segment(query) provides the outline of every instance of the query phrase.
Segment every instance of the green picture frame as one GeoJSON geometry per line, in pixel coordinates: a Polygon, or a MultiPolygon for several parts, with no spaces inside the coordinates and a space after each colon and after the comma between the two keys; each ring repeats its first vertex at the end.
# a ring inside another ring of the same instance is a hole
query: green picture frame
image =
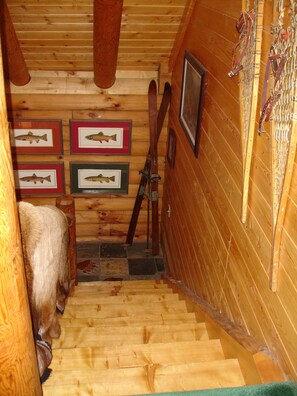
{"type": "Polygon", "coordinates": [[[128,194],[129,177],[129,163],[89,162],[70,162],[70,183],[71,193],[80,195],[97,194],[101,195],[103,194],[109,195],[128,194]]]}

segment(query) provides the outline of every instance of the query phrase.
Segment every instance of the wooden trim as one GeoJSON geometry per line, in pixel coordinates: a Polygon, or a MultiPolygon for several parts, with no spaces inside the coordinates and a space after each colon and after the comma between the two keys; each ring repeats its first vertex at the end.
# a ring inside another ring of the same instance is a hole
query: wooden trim
{"type": "Polygon", "coordinates": [[[69,229],[68,257],[68,267],[69,271],[68,273],[69,279],[70,283],[72,280],[76,286],[78,282],[77,274],[76,257],[76,230],[75,207],[75,201],[71,195],[64,195],[56,199],[56,205],[60,210],[64,212],[67,217],[69,229]]]}
{"type": "Polygon", "coordinates": [[[249,190],[249,184],[251,165],[252,153],[254,140],[255,128],[256,127],[255,122],[257,110],[258,98],[259,82],[261,58],[262,35],[263,29],[264,4],[264,0],[259,0],[257,12],[256,28],[255,47],[254,72],[254,76],[251,99],[251,105],[249,117],[249,127],[246,138],[242,140],[243,146],[243,182],[242,205],[242,222],[245,223],[246,222],[248,202],[249,190]]]}
{"type": "Polygon", "coordinates": [[[273,358],[265,346],[261,345],[250,335],[244,332],[243,329],[236,326],[231,322],[225,319],[225,317],[202,300],[198,296],[194,296],[192,292],[180,282],[176,282],[175,280],[166,278],[165,283],[169,284],[172,289],[180,294],[181,300],[186,301],[188,312],[194,312],[198,320],[206,323],[208,335],[210,339],[220,338],[225,358],[237,358],[239,362],[245,381],[246,385],[250,385],[264,383],[280,381],[281,382],[286,380],[285,375],[275,362],[273,358]]]}

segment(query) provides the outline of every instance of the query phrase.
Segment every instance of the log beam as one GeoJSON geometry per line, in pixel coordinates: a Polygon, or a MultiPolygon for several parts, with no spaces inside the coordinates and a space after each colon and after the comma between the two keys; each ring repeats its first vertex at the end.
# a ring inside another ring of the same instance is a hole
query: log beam
{"type": "Polygon", "coordinates": [[[19,42],[13,25],[9,11],[5,0],[1,0],[0,16],[1,36],[3,51],[3,56],[6,61],[4,67],[9,79],[14,85],[21,86],[26,85],[30,80],[30,75],[27,68],[23,54],[21,50],[19,42]]]}
{"type": "Polygon", "coordinates": [[[0,47],[0,154],[1,158],[0,171],[0,287],[0,395],[28,395],[37,396],[42,395],[32,329],[23,260],[20,233],[16,203],[11,153],[10,154],[9,134],[6,108],[4,83],[2,71],[2,60],[0,47]]]}
{"type": "Polygon", "coordinates": [[[120,33],[122,12],[123,4],[123,0],[94,0],[93,6],[94,18],[93,31],[94,81],[97,86],[103,89],[107,89],[113,85],[115,81],[120,33]]]}

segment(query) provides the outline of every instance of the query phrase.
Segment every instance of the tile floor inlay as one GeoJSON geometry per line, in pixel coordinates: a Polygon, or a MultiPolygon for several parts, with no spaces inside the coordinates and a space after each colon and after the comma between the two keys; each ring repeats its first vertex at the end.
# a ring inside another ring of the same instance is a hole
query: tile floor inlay
{"type": "Polygon", "coordinates": [[[100,268],[101,276],[104,277],[104,276],[108,277],[116,275],[120,277],[125,277],[129,275],[129,271],[128,260],[125,258],[101,258],[100,261],[100,268]]]}
{"type": "Polygon", "coordinates": [[[78,280],[83,282],[92,281],[112,279],[116,280],[143,279],[160,279],[163,275],[165,270],[162,256],[152,257],[150,249],[147,249],[146,243],[136,243],[131,246],[127,247],[122,244],[116,243],[84,242],[77,242],[77,266],[78,280]]]}
{"type": "Polygon", "coordinates": [[[126,258],[127,256],[127,251],[123,245],[121,244],[114,244],[102,243],[100,249],[100,257],[103,258],[126,258]]]}

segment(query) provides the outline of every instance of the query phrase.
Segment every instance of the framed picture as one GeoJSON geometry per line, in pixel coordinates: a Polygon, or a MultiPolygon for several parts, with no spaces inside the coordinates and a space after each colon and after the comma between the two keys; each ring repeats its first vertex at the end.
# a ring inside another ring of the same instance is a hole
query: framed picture
{"type": "Polygon", "coordinates": [[[114,121],[106,120],[70,120],[71,142],[71,154],[86,154],[121,155],[130,154],[131,138],[131,121],[125,121],[118,120],[114,121]]]}
{"type": "Polygon", "coordinates": [[[45,195],[60,195],[64,194],[64,165],[61,161],[57,163],[53,162],[36,163],[32,162],[33,163],[20,163],[14,164],[14,176],[17,196],[31,195],[29,196],[38,195],[40,196],[45,195]]]}
{"type": "Polygon", "coordinates": [[[175,167],[174,166],[175,161],[176,145],[176,138],[175,131],[171,128],[170,127],[168,135],[167,152],[167,160],[171,168],[175,167]]]}
{"type": "Polygon", "coordinates": [[[10,121],[11,141],[12,152],[18,154],[38,154],[36,155],[45,154],[63,154],[62,125],[62,120],[46,120],[14,119],[10,121]]]}
{"type": "Polygon", "coordinates": [[[74,162],[70,164],[70,172],[71,178],[70,182],[71,186],[71,193],[76,194],[127,194],[128,192],[129,163],[100,163],[96,162],[90,163],[82,163],[74,162]]]}
{"type": "Polygon", "coordinates": [[[179,118],[184,131],[197,158],[198,155],[199,145],[202,115],[204,98],[206,70],[189,51],[185,51],[183,71],[182,86],[179,118]]]}

